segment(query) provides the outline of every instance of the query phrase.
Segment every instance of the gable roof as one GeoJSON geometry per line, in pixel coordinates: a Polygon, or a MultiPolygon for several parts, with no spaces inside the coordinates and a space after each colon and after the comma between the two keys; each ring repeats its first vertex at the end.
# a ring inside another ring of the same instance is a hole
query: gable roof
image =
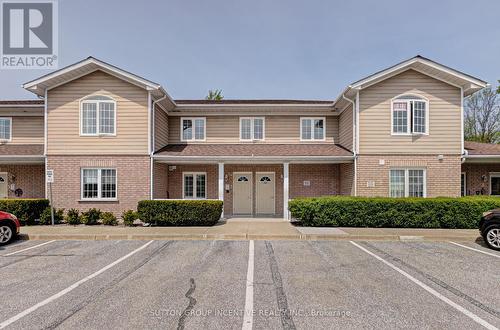
{"type": "Polygon", "coordinates": [[[344,91],[339,95],[334,103],[338,108],[342,108],[349,104],[345,101],[344,96],[350,99],[354,99],[358,91],[373,85],[384,80],[408,70],[414,70],[426,75],[462,89],[465,97],[487,86],[487,82],[429,59],[420,55],[414,57],[377,72],[352,83],[344,89],[344,91]]]}
{"type": "Polygon", "coordinates": [[[23,84],[24,88],[40,96],[44,96],[46,90],[54,88],[99,70],[147,90],[151,92],[153,98],[157,100],[163,98],[168,99],[168,109],[176,105],[173,100],[163,88],[160,84],[151,81],[95,58],[91,56],[83,60],[23,84]]]}

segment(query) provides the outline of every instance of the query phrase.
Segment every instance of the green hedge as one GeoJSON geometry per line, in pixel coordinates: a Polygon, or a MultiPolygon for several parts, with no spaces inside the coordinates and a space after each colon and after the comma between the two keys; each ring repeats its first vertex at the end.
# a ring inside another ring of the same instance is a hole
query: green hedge
{"type": "Polygon", "coordinates": [[[492,197],[433,198],[380,198],[346,197],[334,197],[306,198],[295,199],[289,202],[289,208],[291,215],[305,226],[371,227],[396,227],[419,228],[477,228],[482,213],[487,210],[500,207],[500,198],[492,197]]]}
{"type": "Polygon", "coordinates": [[[223,208],[223,202],[218,200],[145,200],[138,203],[137,211],[140,219],[144,222],[160,226],[210,226],[217,223],[221,216],[223,208]]]}
{"type": "Polygon", "coordinates": [[[35,220],[40,218],[42,213],[49,205],[48,199],[5,199],[0,201],[0,210],[8,212],[13,214],[17,216],[20,221],[22,225],[28,225],[35,224],[35,220]]]}

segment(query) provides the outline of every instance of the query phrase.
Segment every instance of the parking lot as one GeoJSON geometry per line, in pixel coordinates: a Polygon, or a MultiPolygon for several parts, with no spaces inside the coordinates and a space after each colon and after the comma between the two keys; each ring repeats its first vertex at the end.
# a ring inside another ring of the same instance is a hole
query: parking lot
{"type": "Polygon", "coordinates": [[[25,329],[59,328],[68,329],[151,328],[174,329],[311,329],[334,328],[407,328],[474,329],[483,327],[494,329],[500,326],[500,254],[475,243],[394,242],[304,241],[180,241],[24,241],[0,248],[0,289],[1,295],[0,328],[25,329]]]}

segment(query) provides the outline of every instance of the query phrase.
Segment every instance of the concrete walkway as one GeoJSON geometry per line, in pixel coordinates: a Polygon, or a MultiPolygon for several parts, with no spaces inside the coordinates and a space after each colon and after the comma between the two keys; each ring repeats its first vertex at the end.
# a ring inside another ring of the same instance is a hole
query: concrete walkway
{"type": "Polygon", "coordinates": [[[340,228],[298,227],[282,220],[255,221],[238,219],[237,221],[226,221],[211,227],[158,227],[88,226],[81,225],[77,226],[62,225],[50,226],[29,226],[21,228],[21,239],[48,240],[66,240],[70,239],[83,240],[127,240],[131,239],[140,240],[211,240],[215,239],[238,240],[372,240],[413,241],[474,241],[480,237],[477,229],[421,229],[377,228],[340,228]]]}

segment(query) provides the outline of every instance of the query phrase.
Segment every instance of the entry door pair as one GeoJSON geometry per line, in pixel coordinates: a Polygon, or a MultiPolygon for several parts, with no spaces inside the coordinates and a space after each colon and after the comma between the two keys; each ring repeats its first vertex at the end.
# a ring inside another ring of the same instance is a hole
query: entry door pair
{"type": "MultiPolygon", "coordinates": [[[[253,174],[250,172],[235,172],[233,175],[233,214],[238,215],[253,215],[253,174]]],[[[260,215],[273,215],[275,212],[275,173],[269,172],[257,172],[255,180],[255,214],[260,215]]]]}

